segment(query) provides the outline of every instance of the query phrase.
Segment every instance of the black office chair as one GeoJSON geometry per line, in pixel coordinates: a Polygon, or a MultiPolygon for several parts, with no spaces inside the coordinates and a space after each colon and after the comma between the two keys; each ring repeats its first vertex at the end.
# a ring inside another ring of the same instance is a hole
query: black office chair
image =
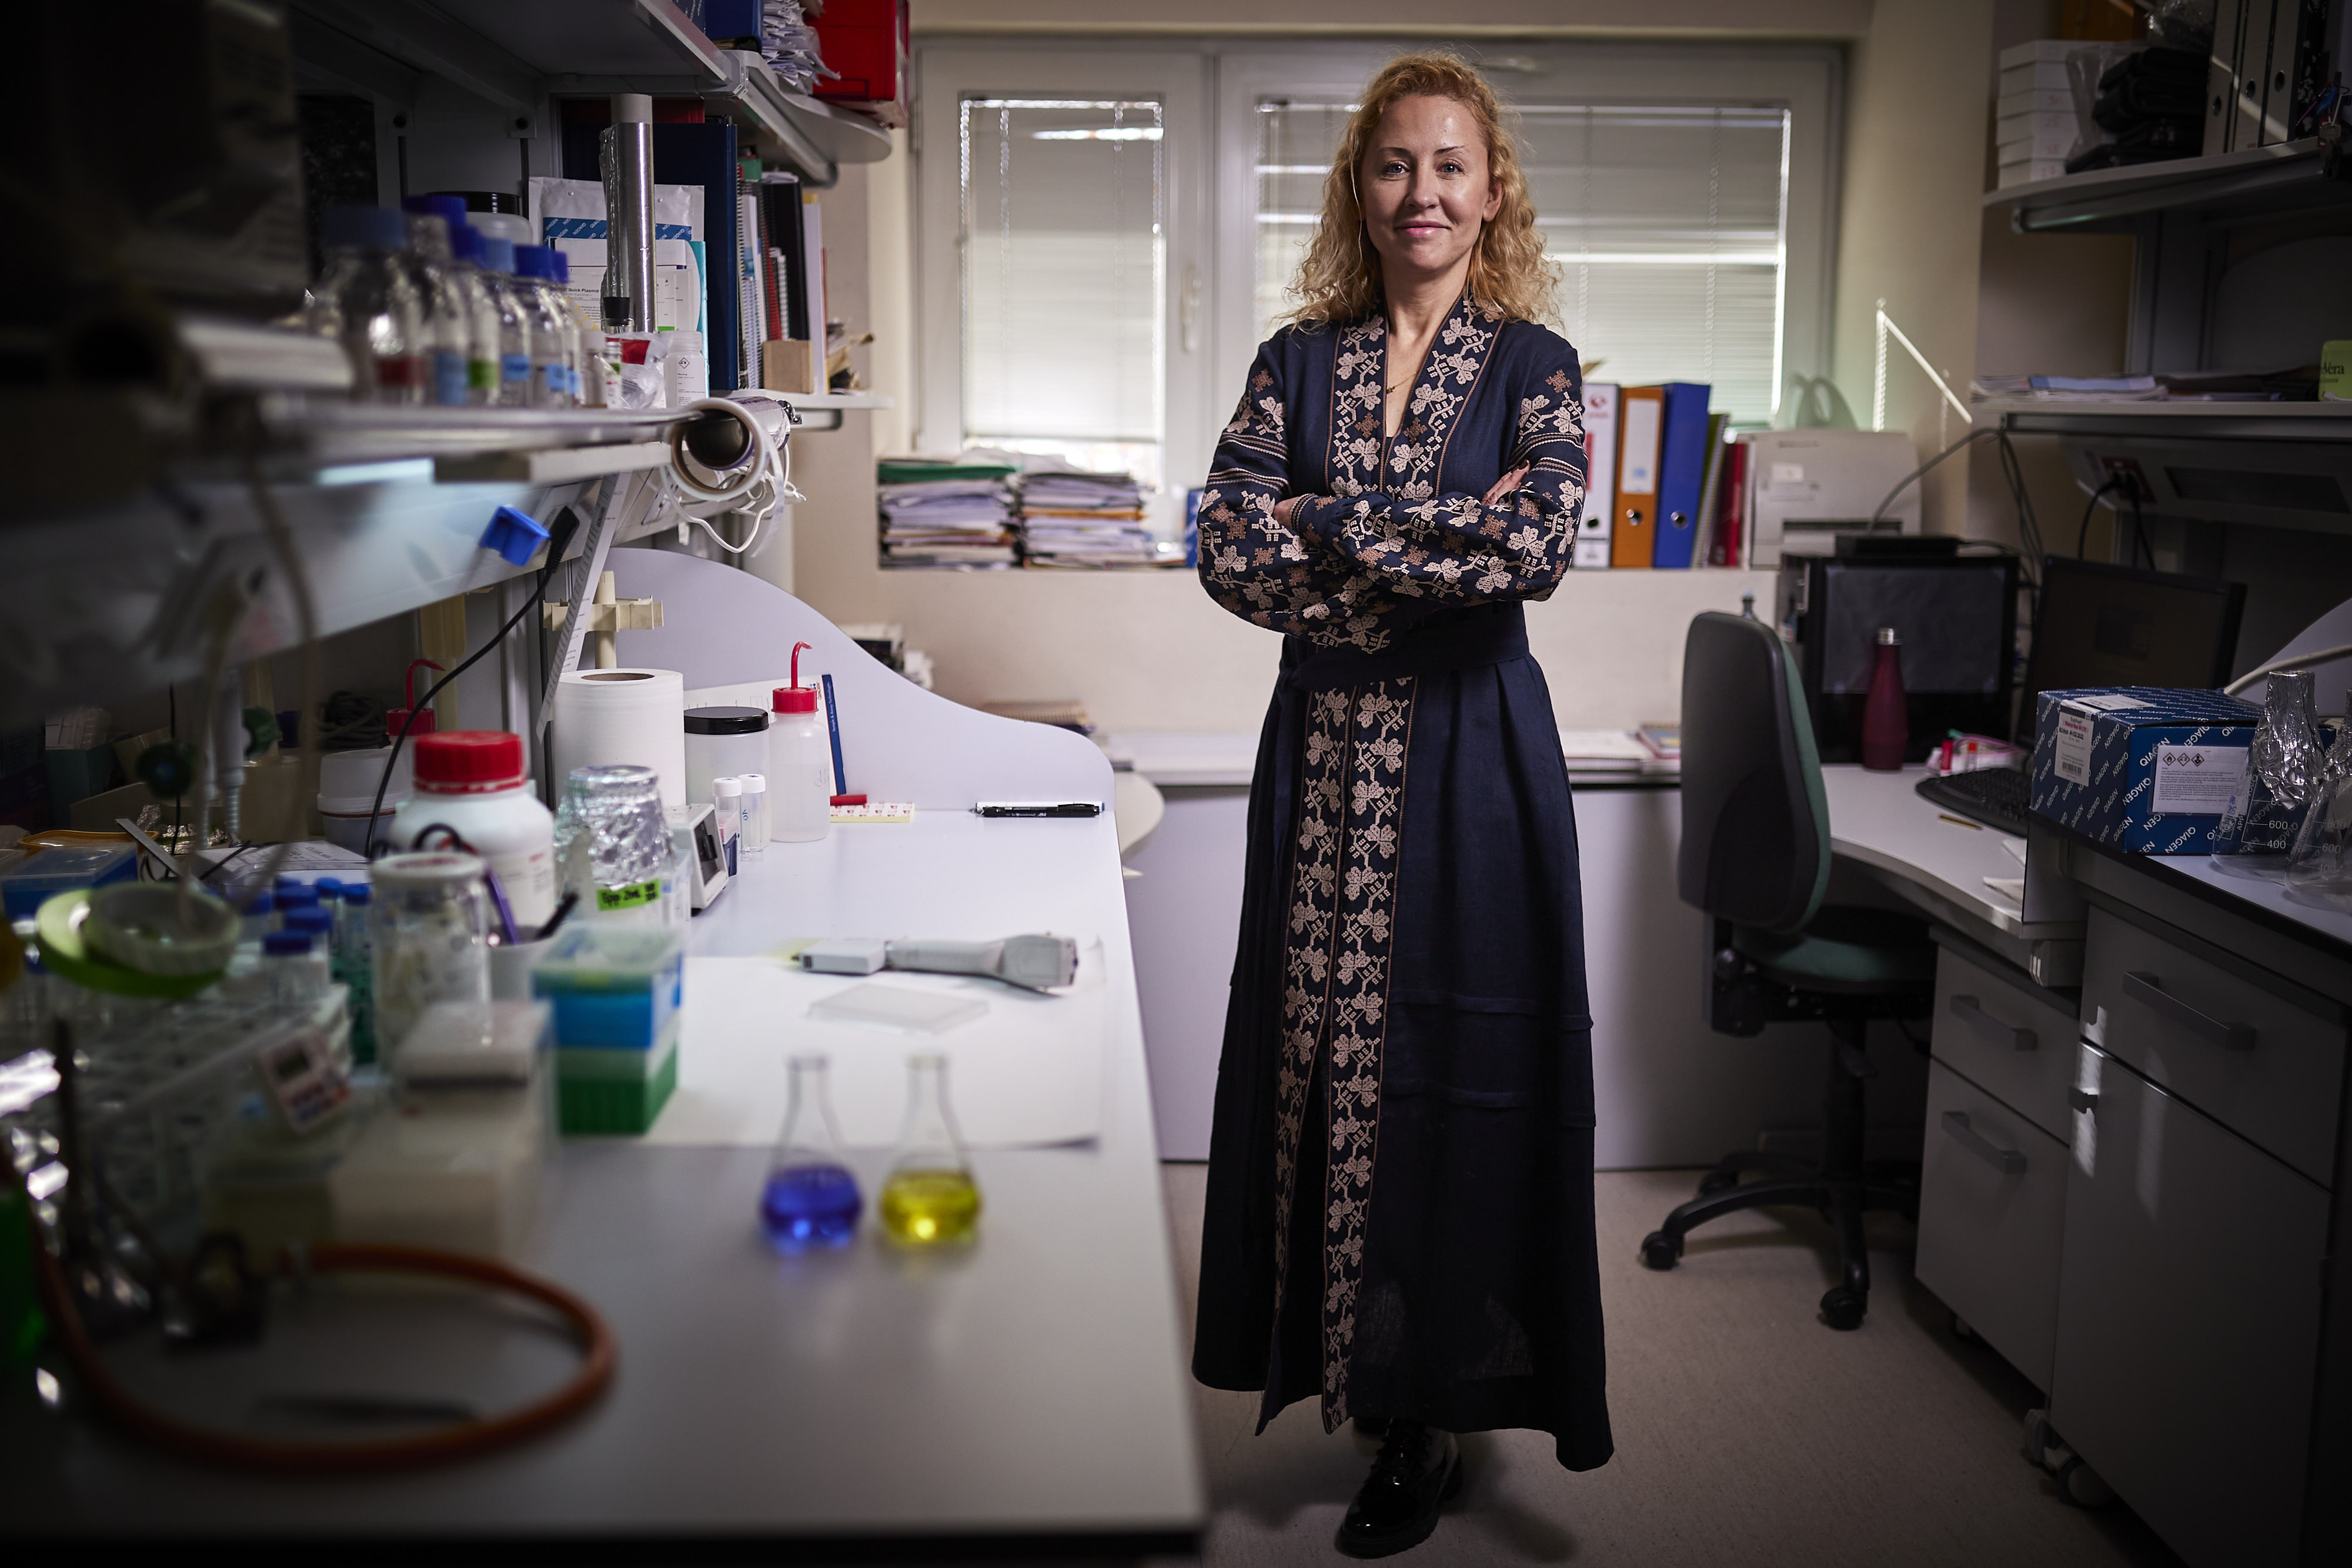
{"type": "Polygon", "coordinates": [[[1642,1261],[1656,1270],[1675,1268],[1691,1228],[1734,1210],[1780,1205],[1817,1207],[1837,1228],[1843,1278],[1821,1299],[1823,1317],[1833,1329],[1857,1329],[1866,1312],[1869,1281],[1862,1217],[1874,1208],[1916,1216],[1916,1167],[1866,1166],[1863,1154],[1866,1023],[1871,1019],[1927,1015],[1936,961],[1924,923],[1885,909],[1822,905],[1832,851],[1813,730],[1795,670],[1777,633],[1753,618],[1706,612],[1693,622],[1686,640],[1682,708],[1680,897],[1712,919],[1708,1024],[1720,1033],[1752,1037],[1776,1020],[1826,1020],[1832,1037],[1828,1066],[1823,1156],[1819,1163],[1751,1150],[1729,1154],[1700,1183],[1698,1197],[1679,1207],[1642,1243],[1642,1261]]]}

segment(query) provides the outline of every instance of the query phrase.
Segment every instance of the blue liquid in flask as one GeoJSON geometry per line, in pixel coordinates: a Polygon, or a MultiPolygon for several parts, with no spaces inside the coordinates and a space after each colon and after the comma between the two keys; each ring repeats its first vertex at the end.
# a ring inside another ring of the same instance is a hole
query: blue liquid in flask
{"type": "Polygon", "coordinates": [[[787,1254],[846,1246],[855,1239],[863,1203],[853,1174],[838,1165],[801,1165],[771,1172],[761,1201],[761,1220],[774,1247],[787,1254]]]}

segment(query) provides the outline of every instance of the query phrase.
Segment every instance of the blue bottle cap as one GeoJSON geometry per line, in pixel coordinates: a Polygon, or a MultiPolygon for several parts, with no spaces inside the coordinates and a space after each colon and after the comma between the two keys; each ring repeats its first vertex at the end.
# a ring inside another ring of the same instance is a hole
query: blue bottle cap
{"type": "Polygon", "coordinates": [[[280,912],[307,908],[315,908],[319,901],[314,890],[307,886],[280,889],[275,895],[275,907],[280,912]]]}
{"type": "Polygon", "coordinates": [[[345,886],[340,878],[321,877],[313,885],[321,902],[341,897],[345,886]]]}
{"type": "Polygon", "coordinates": [[[514,248],[517,276],[551,280],[552,269],[547,263],[545,247],[535,245],[517,245],[514,248]]]}
{"type": "Polygon", "coordinates": [[[404,210],[412,214],[440,216],[454,229],[467,221],[467,209],[464,198],[442,193],[409,195],[403,202],[404,210]]]}
{"type": "Polygon", "coordinates": [[[547,247],[551,257],[553,269],[553,281],[562,286],[568,286],[570,282],[568,254],[559,247],[551,246],[547,247]]]}
{"type": "Polygon", "coordinates": [[[453,258],[479,266],[483,256],[483,237],[479,231],[466,224],[452,224],[450,233],[453,258]]]}
{"type": "Polygon", "coordinates": [[[501,506],[497,508],[480,541],[480,548],[495,551],[510,565],[525,566],[551,537],[547,528],[527,514],[509,506],[501,506]]]}
{"type": "Polygon", "coordinates": [[[282,893],[291,890],[301,890],[311,886],[298,876],[281,875],[274,879],[273,891],[282,893]]]}
{"type": "Polygon", "coordinates": [[[328,248],[359,246],[392,250],[403,249],[406,242],[405,220],[398,211],[373,206],[337,205],[328,207],[321,215],[321,241],[328,248]]]}
{"type": "Polygon", "coordinates": [[[312,951],[312,937],[308,932],[288,930],[270,933],[264,937],[263,946],[266,956],[306,956],[312,951]]]}
{"type": "Polygon", "coordinates": [[[289,911],[283,917],[283,930],[316,936],[324,935],[332,929],[333,917],[328,911],[316,905],[289,911]]]}
{"type": "Polygon", "coordinates": [[[514,245],[511,241],[497,236],[483,235],[480,240],[482,251],[478,263],[487,272],[511,275],[515,272],[514,245]]]}
{"type": "Polygon", "coordinates": [[[345,904],[364,907],[372,901],[372,885],[364,883],[352,883],[345,884],[342,894],[345,904]]]}

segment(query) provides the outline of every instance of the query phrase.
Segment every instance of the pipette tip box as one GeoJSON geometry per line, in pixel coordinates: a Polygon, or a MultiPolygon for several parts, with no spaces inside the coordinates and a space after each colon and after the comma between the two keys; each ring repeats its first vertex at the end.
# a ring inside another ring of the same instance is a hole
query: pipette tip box
{"type": "Polygon", "coordinates": [[[532,971],[533,989],[553,1010],[560,1123],[563,1134],[643,1134],[666,1104],[676,1085],[683,970],[684,934],[670,928],[602,925],[593,921],[561,935],[532,971]]]}

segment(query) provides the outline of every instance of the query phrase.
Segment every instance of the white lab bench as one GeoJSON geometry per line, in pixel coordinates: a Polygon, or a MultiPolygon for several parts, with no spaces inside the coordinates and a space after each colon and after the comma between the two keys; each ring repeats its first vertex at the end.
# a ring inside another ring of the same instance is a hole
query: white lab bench
{"type": "MultiPolygon", "coordinates": [[[[963,939],[1048,929],[1098,942],[1106,991],[1101,1134],[1090,1145],[975,1152],[985,1207],[978,1245],[952,1255],[898,1255],[867,1238],[841,1253],[784,1260],[767,1248],[756,1218],[768,1148],[649,1146],[626,1139],[572,1139],[561,1147],[538,1233],[521,1261],[585,1296],[609,1320],[620,1345],[615,1381],[586,1416],[545,1436],[472,1462],[382,1477],[289,1479],[204,1469],[137,1446],[89,1416],[0,1412],[0,1511],[13,1538],[61,1537],[81,1544],[165,1538],[314,1551],[339,1540],[415,1546],[501,1543],[646,1556],[929,1552],[1128,1557],[1192,1551],[1204,1516],[1203,1490],[1156,1155],[1113,820],[981,820],[967,810],[975,795],[1108,799],[1110,767],[1078,737],[954,707],[884,671],[797,601],[748,575],[682,556],[619,551],[624,592],[667,598],[674,633],[625,633],[624,659],[687,670],[690,687],[769,678],[804,639],[844,694],[845,730],[876,794],[919,803],[912,823],[843,826],[819,845],[775,845],[690,926],[691,956],[750,957],[794,937],[905,933],[963,939]]],[[[887,1153],[853,1151],[870,1215],[887,1153]]],[[[777,1019],[777,1054],[790,1049],[791,1019],[777,1019]]],[[[501,1369],[474,1367],[495,1394],[501,1369]]]]}

